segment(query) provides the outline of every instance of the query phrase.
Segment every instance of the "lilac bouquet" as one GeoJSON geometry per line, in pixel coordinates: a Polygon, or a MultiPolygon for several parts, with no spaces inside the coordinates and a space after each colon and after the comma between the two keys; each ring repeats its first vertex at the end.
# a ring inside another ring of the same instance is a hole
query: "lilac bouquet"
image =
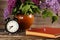
{"type": "Polygon", "coordinates": [[[60,10],[60,2],[59,4],[60,1],[58,0],[45,0],[45,2],[42,2],[40,6],[40,8],[50,8],[55,14],[59,14],[58,13],[60,10]]]}
{"type": "Polygon", "coordinates": [[[49,6],[50,4],[50,7],[54,12],[56,15],[58,13],[60,9],[60,5],[58,1],[59,0],[49,0],[51,1],[46,0],[46,2],[49,6]]]}

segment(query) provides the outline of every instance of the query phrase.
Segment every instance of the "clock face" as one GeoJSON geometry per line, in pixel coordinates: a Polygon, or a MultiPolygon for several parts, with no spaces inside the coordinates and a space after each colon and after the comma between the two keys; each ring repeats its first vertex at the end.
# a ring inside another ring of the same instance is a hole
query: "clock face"
{"type": "Polygon", "coordinates": [[[6,26],[7,31],[11,32],[12,33],[16,32],[16,30],[17,32],[19,28],[19,24],[14,20],[10,21],[9,21],[6,26]]]}

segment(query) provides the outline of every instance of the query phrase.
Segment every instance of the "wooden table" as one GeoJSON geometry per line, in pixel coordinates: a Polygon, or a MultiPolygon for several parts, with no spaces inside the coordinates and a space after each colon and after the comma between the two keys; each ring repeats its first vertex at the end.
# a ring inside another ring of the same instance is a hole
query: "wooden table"
{"type": "Polygon", "coordinates": [[[26,37],[25,32],[23,32],[12,34],[9,33],[4,31],[5,32],[0,32],[0,40],[60,40],[60,38],[53,39],[49,38],[40,37],[32,36],[27,36],[26,37]]]}

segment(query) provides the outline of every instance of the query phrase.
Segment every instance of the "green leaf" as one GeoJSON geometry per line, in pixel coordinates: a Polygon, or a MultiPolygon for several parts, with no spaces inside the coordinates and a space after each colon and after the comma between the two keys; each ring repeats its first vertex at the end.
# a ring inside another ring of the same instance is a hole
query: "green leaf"
{"type": "Polygon", "coordinates": [[[30,5],[36,5],[32,2],[30,2],[30,5]]]}
{"type": "Polygon", "coordinates": [[[17,8],[13,8],[12,13],[12,15],[15,15],[17,12],[17,8]]]}
{"type": "Polygon", "coordinates": [[[20,5],[19,10],[21,10],[23,6],[23,4],[21,4],[21,7],[20,5]]]}
{"type": "Polygon", "coordinates": [[[22,12],[25,13],[30,9],[30,5],[26,5],[22,8],[22,12]]]}
{"type": "Polygon", "coordinates": [[[43,18],[45,18],[49,15],[47,15],[47,10],[44,10],[42,13],[43,18]]]}
{"type": "Polygon", "coordinates": [[[47,14],[50,18],[51,17],[53,16],[53,12],[51,10],[47,10],[47,14]]]}
{"type": "Polygon", "coordinates": [[[52,16],[52,23],[53,23],[59,18],[57,16],[52,16]]]}
{"type": "Polygon", "coordinates": [[[12,11],[15,12],[17,11],[17,8],[16,8],[12,11]]]}
{"type": "Polygon", "coordinates": [[[40,9],[38,8],[36,8],[36,13],[39,13],[40,15],[40,9]]]}
{"type": "Polygon", "coordinates": [[[54,16],[53,15],[53,12],[51,10],[47,9],[46,9],[42,12],[43,18],[50,17],[54,16]]]}
{"type": "Polygon", "coordinates": [[[30,7],[29,11],[32,13],[33,13],[32,9],[30,7]]]}
{"type": "Polygon", "coordinates": [[[33,8],[37,8],[37,6],[33,5],[30,6],[33,8]]]}

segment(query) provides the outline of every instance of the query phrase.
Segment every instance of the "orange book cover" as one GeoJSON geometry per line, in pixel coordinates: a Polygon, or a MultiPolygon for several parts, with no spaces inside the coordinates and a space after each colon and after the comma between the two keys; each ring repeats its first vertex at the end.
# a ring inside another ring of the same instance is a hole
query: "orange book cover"
{"type": "Polygon", "coordinates": [[[60,37],[60,28],[56,28],[44,27],[45,28],[41,27],[43,28],[32,28],[28,30],[26,30],[26,35],[38,36],[51,38],[56,38],[60,37]]]}

